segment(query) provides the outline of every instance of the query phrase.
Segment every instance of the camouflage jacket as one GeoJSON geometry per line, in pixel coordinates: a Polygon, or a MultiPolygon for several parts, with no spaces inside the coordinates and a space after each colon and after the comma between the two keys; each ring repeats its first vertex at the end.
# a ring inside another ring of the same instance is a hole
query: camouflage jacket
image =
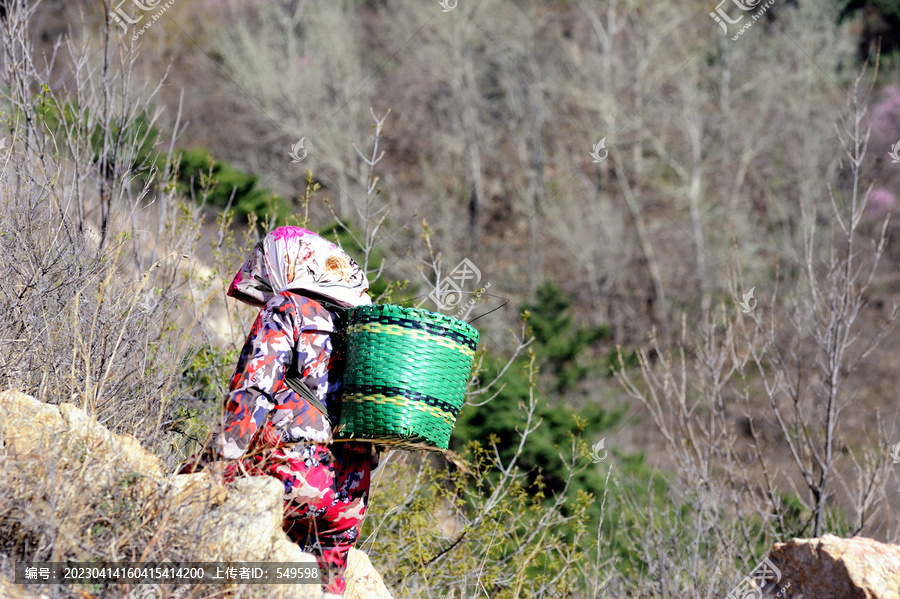
{"type": "Polygon", "coordinates": [[[212,447],[227,459],[236,459],[243,455],[257,431],[270,420],[285,443],[307,441],[330,443],[333,436],[329,419],[285,383],[285,374],[292,365],[308,387],[330,412],[334,412],[344,363],[344,352],[337,334],[334,314],[313,299],[289,292],[273,296],[261,310],[245,343],[225,401],[223,428],[212,447]]]}

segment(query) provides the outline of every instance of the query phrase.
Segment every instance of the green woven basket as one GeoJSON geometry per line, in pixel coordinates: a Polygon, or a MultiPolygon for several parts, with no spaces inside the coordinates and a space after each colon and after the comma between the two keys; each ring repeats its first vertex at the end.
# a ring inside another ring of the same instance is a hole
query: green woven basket
{"type": "Polygon", "coordinates": [[[409,449],[446,450],[455,421],[464,401],[479,335],[478,331],[467,323],[438,313],[392,305],[371,305],[353,308],[349,311],[347,327],[347,359],[342,388],[340,424],[336,437],[340,439],[364,439],[384,442],[409,449]]]}

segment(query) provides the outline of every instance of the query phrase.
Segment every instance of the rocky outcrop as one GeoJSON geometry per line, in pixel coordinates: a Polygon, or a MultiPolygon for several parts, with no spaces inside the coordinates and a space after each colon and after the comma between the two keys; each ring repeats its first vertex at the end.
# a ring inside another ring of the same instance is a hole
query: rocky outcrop
{"type": "Polygon", "coordinates": [[[156,478],[163,477],[165,470],[162,460],[144,450],[131,435],[116,435],[90,417],[82,410],[71,404],[52,405],[41,402],[27,395],[13,391],[0,392],[0,437],[11,453],[24,459],[46,455],[47,450],[64,437],[67,444],[78,446],[85,454],[105,458],[114,458],[121,468],[156,478]]]}
{"type": "Polygon", "coordinates": [[[790,582],[790,587],[784,596],[823,599],[900,599],[900,546],[884,544],[868,538],[843,538],[825,534],[822,538],[804,539],[794,539],[786,543],[778,543],[774,547],[769,558],[781,573],[781,580],[774,586],[783,587],[790,582]]]}
{"type": "Polygon", "coordinates": [[[372,566],[366,553],[351,549],[348,561],[348,569],[346,579],[348,587],[343,599],[392,599],[391,595],[385,586],[381,576],[372,566]]]}
{"type": "MultiPolygon", "coordinates": [[[[281,530],[283,486],[275,479],[264,477],[241,478],[225,488],[205,472],[175,476],[167,475],[162,461],[142,448],[134,438],[127,435],[115,435],[72,404],[50,405],[18,392],[7,391],[0,394],[0,444],[10,456],[40,464],[50,452],[58,450],[61,442],[92,459],[138,475],[137,491],[142,497],[158,499],[172,523],[192,539],[195,561],[299,562],[314,563],[315,559],[289,540],[281,530]]],[[[352,599],[390,599],[391,595],[363,552],[351,550],[347,575],[347,598],[352,599]]],[[[318,587],[306,585],[278,585],[272,591],[279,596],[303,599],[321,597],[318,587]]],[[[0,597],[33,597],[27,587],[16,588],[0,575],[0,597]]],[[[93,468],[79,473],[85,490],[91,487],[91,477],[103,476],[103,469],[93,468]]]]}

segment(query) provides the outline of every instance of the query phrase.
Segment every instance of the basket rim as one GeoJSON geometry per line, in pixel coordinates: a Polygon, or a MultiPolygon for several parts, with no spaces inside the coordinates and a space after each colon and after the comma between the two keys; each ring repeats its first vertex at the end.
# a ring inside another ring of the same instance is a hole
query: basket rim
{"type": "Polygon", "coordinates": [[[480,337],[480,331],[472,325],[466,322],[438,312],[433,312],[423,308],[404,307],[396,304],[371,304],[351,308],[348,312],[348,324],[352,324],[355,318],[360,315],[377,316],[390,316],[442,326],[453,328],[473,338],[476,342],[480,337]]]}

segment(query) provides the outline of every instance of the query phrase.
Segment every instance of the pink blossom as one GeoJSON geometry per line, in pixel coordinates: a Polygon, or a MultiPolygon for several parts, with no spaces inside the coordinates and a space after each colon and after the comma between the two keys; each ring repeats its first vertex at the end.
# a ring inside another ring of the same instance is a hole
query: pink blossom
{"type": "Polygon", "coordinates": [[[898,206],[897,197],[890,191],[884,188],[880,188],[875,190],[870,194],[866,208],[868,216],[875,219],[882,219],[889,213],[893,213],[898,211],[898,206]]]}
{"type": "Polygon", "coordinates": [[[889,85],[882,90],[880,100],[874,104],[870,112],[872,119],[872,136],[870,147],[880,156],[886,158],[891,148],[900,138],[900,87],[893,85],[889,85]]]}

